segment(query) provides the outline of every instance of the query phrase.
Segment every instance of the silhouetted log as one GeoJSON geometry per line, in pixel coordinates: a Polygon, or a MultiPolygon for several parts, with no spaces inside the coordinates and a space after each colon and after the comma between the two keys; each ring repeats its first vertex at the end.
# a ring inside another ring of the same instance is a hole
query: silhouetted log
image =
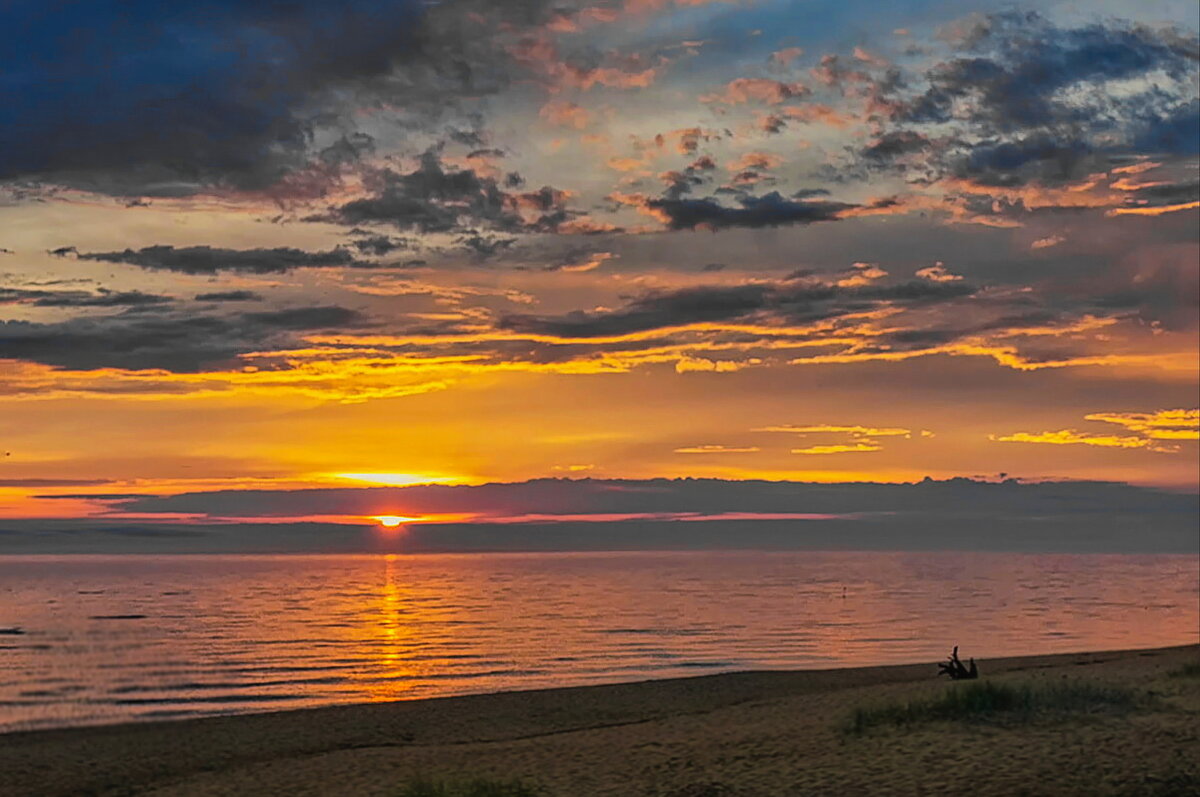
{"type": "Polygon", "coordinates": [[[964,666],[958,656],[958,646],[955,646],[951,654],[946,661],[939,664],[939,675],[946,674],[953,680],[957,680],[978,679],[978,670],[973,657],[970,661],[970,667],[964,666]]]}

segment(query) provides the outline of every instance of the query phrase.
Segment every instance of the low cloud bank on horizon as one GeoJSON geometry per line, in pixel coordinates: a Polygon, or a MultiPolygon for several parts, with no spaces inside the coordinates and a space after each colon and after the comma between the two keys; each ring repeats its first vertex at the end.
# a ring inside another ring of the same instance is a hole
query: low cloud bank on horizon
{"type": "Polygon", "coordinates": [[[703,479],[597,480],[542,479],[516,483],[303,490],[224,490],[165,496],[109,494],[110,515],[87,519],[10,520],[0,523],[0,553],[396,552],[560,551],[686,549],[937,550],[1114,553],[1196,553],[1200,495],[1108,482],[996,482],[957,478],[904,484],[858,483],[829,484],[703,479]],[[373,517],[420,518],[391,530],[370,523],[373,517]]]}

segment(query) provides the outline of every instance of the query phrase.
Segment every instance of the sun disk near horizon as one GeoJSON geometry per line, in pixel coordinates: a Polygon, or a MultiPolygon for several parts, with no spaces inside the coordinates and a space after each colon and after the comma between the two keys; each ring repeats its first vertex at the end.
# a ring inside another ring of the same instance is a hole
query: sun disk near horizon
{"type": "Polygon", "coordinates": [[[386,515],[381,516],[372,516],[371,519],[376,521],[382,526],[386,528],[396,528],[405,523],[413,522],[419,520],[419,518],[402,516],[386,515]]]}

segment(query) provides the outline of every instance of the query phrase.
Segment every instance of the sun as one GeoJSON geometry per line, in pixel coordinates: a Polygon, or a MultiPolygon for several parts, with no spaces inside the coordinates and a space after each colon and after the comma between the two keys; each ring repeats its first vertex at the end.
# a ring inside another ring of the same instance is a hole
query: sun
{"type": "Polygon", "coordinates": [[[406,522],[413,520],[413,518],[411,518],[400,516],[392,516],[377,516],[373,518],[378,521],[381,526],[388,528],[395,528],[406,522]]]}

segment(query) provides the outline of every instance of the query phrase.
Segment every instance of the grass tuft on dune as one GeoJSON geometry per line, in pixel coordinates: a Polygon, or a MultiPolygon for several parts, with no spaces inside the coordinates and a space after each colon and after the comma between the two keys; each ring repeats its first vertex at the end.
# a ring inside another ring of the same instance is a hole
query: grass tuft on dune
{"type": "Polygon", "coordinates": [[[1069,681],[1041,684],[1008,684],[983,681],[967,685],[955,686],[935,697],[856,708],[847,731],[857,736],[875,727],[898,727],[940,721],[991,721],[1028,722],[1042,716],[1066,713],[1092,713],[1102,711],[1128,711],[1146,700],[1145,695],[1129,688],[1081,681],[1069,681]]]}
{"type": "Polygon", "coordinates": [[[1178,678],[1182,677],[1195,678],[1200,678],[1200,661],[1189,663],[1177,669],[1168,672],[1168,676],[1178,678]]]}
{"type": "Polygon", "coordinates": [[[461,782],[434,781],[422,778],[417,778],[408,782],[397,792],[396,797],[541,797],[542,791],[519,781],[502,781],[483,779],[477,779],[461,782]]]}

